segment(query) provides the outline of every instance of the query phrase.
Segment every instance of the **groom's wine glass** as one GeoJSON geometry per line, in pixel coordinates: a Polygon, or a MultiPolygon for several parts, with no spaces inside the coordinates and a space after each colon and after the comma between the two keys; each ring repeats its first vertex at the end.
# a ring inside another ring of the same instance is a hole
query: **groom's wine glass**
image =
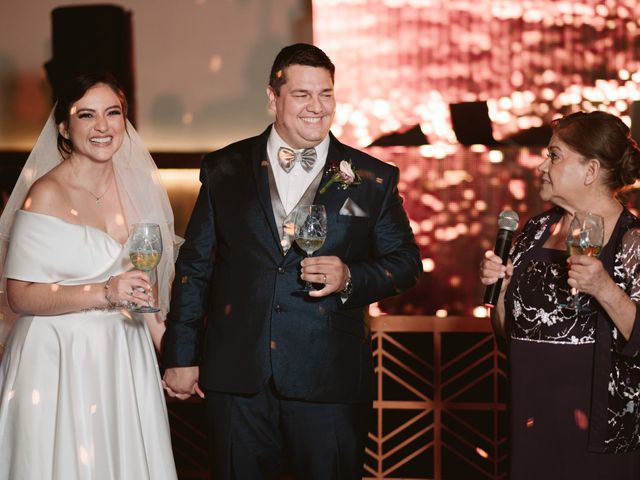
{"type": "MultiPolygon", "coordinates": [[[[597,257],[600,253],[603,247],[604,241],[604,219],[599,215],[586,212],[576,212],[573,219],[570,224],[566,242],[569,255],[584,255],[597,257]]],[[[572,308],[578,309],[579,305],[579,298],[580,294],[576,289],[572,289],[573,297],[572,308]]]]}
{"type": "MultiPolygon", "coordinates": [[[[327,234],[327,220],[326,211],[324,205],[302,205],[297,208],[295,216],[295,225],[294,236],[296,244],[309,256],[322,247],[325,241],[327,234]]],[[[301,292],[308,292],[312,290],[312,283],[307,281],[304,288],[301,292]]]]}
{"type": "MultiPolygon", "coordinates": [[[[155,269],[159,262],[162,254],[162,239],[159,225],[152,223],[139,223],[132,226],[131,233],[128,242],[129,250],[129,254],[132,264],[138,269],[149,273],[152,289],[155,282],[155,269]]],[[[141,313],[148,313],[159,312],[160,309],[151,305],[142,307],[133,306],[130,311],[141,313]]]]}

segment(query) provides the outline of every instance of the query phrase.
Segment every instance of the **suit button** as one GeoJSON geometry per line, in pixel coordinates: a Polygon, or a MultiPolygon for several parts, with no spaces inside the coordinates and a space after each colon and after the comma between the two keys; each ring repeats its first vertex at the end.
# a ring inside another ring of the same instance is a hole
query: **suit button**
{"type": "Polygon", "coordinates": [[[278,267],[278,269],[277,269],[280,274],[281,272],[281,274],[285,272],[285,269],[282,267],[278,267]]]}
{"type": "Polygon", "coordinates": [[[282,307],[278,304],[279,305],[275,305],[274,310],[278,313],[282,312],[282,307]]]}

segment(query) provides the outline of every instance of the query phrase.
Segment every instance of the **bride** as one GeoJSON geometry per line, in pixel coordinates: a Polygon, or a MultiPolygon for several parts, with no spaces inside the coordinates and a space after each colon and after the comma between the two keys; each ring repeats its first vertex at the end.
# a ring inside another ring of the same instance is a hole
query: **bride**
{"type": "Polygon", "coordinates": [[[90,73],[69,81],[29,158],[0,220],[0,271],[2,275],[0,337],[0,479],[40,480],[45,479],[153,479],[176,479],[166,409],[154,349],[160,346],[173,270],[175,242],[172,212],[153,161],[126,118],[127,105],[123,92],[111,76],[90,73]],[[159,223],[164,238],[165,252],[158,268],[158,290],[152,291],[148,274],[132,269],[125,245],[131,224],[143,221],[159,223]],[[123,307],[159,303],[161,314],[131,314],[123,307]]]}

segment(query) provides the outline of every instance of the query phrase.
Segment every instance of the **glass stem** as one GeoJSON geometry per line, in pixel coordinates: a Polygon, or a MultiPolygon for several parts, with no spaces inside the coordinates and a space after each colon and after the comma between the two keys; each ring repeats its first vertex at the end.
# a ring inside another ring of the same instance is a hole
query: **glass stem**
{"type": "MultiPolygon", "coordinates": [[[[305,284],[305,289],[308,293],[309,292],[313,289],[312,283],[310,281],[306,281],[305,284]]],[[[312,256],[313,252],[309,253],[307,253],[307,257],[309,258],[312,256]]]]}

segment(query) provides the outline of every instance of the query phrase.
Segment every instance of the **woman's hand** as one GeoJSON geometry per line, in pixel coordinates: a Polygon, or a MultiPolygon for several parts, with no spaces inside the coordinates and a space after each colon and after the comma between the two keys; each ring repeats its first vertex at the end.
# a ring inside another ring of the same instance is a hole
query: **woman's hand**
{"type": "Polygon", "coordinates": [[[569,274],[568,284],[579,291],[590,295],[597,298],[613,280],[603,266],[602,262],[597,258],[585,255],[574,255],[569,257],[568,262],[569,274]]]}
{"type": "Polygon", "coordinates": [[[503,293],[508,285],[513,273],[513,266],[510,259],[508,261],[506,266],[502,264],[501,258],[492,251],[486,251],[483,259],[480,264],[480,280],[483,285],[491,285],[495,283],[501,278],[503,281],[501,287],[500,293],[503,293]]]}
{"type": "Polygon", "coordinates": [[[110,277],[109,281],[79,285],[64,285],[28,282],[12,279],[7,279],[7,297],[9,305],[14,312],[21,315],[57,315],[94,309],[113,308],[125,306],[130,302],[137,305],[143,306],[154,300],[148,274],[135,270],[110,277]]]}
{"type": "Polygon", "coordinates": [[[584,255],[575,255],[568,258],[569,274],[568,284],[572,287],[595,298],[609,316],[616,327],[625,339],[629,340],[633,332],[637,306],[627,293],[619,287],[605,269],[601,261],[597,258],[584,255]]]}
{"type": "Polygon", "coordinates": [[[505,316],[504,293],[508,285],[513,274],[513,266],[511,260],[509,259],[506,266],[502,264],[502,259],[492,251],[489,250],[485,252],[484,258],[480,264],[480,279],[482,284],[487,285],[495,284],[500,279],[502,279],[500,294],[495,308],[491,308],[491,320],[493,328],[496,334],[502,337],[507,338],[505,326],[505,316]]]}
{"type": "Polygon", "coordinates": [[[153,300],[152,292],[149,275],[143,271],[137,270],[133,270],[111,277],[105,284],[105,300],[112,306],[121,306],[126,305],[130,302],[140,306],[148,306],[153,300]]]}

